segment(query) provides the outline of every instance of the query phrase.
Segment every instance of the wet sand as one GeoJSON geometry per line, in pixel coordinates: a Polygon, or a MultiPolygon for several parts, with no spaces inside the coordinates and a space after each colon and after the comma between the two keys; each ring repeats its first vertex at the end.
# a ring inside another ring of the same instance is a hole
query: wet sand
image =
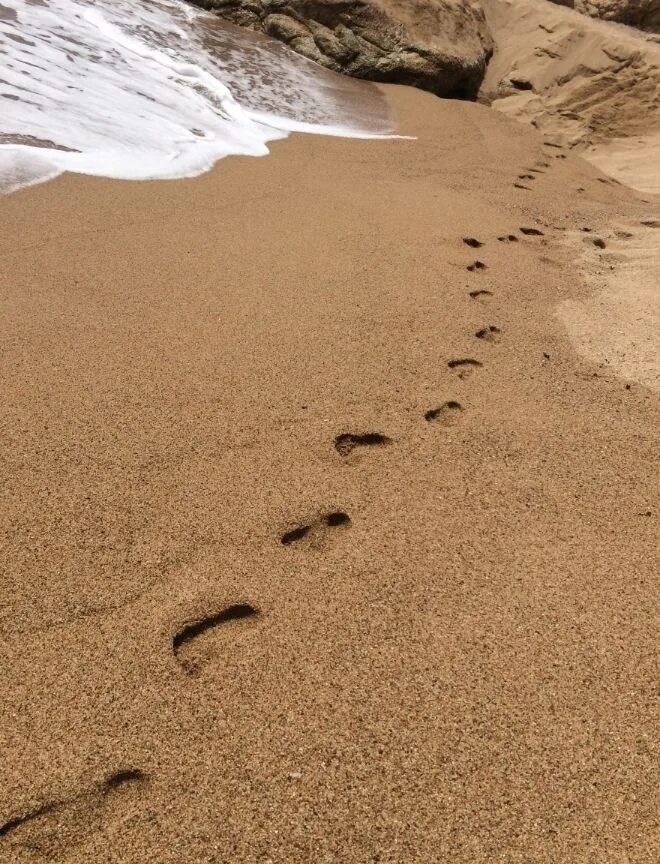
{"type": "Polygon", "coordinates": [[[468,862],[656,861],[655,581],[657,401],[634,364],[622,371],[577,353],[557,312],[563,302],[586,302],[595,288],[584,276],[583,235],[650,231],[639,223],[658,217],[657,199],[626,189],[532,131],[486,108],[390,87],[403,132],[419,140],[374,142],[293,136],[264,159],[232,158],[197,180],[134,184],[71,176],[0,199],[2,319],[2,534],[0,728],[0,860],[15,862],[468,862]]]}

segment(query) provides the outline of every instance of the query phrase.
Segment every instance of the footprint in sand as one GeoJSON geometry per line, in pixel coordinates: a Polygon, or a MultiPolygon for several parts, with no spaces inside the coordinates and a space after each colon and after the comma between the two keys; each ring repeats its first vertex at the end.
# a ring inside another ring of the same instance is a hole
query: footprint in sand
{"type": "Polygon", "coordinates": [[[520,230],[524,235],[529,236],[544,236],[544,232],[538,229],[531,227],[521,227],[520,230]]]}
{"type": "Polygon", "coordinates": [[[459,378],[464,379],[476,369],[482,367],[483,365],[480,361],[470,358],[462,358],[448,361],[448,367],[456,372],[459,378]]]}
{"type": "Polygon", "coordinates": [[[509,235],[504,235],[497,237],[498,241],[503,242],[518,242],[518,238],[519,239],[516,235],[512,234],[507,234],[509,235]]]}
{"type": "Polygon", "coordinates": [[[388,445],[392,443],[392,439],[380,433],[365,433],[361,434],[347,433],[343,433],[335,437],[334,445],[336,450],[342,457],[347,457],[354,449],[362,447],[380,447],[388,445]]]}
{"type": "Polygon", "coordinates": [[[172,648],[174,656],[186,673],[192,675],[196,674],[208,657],[208,648],[210,637],[214,636],[218,628],[227,629],[239,621],[256,618],[261,614],[257,608],[247,603],[237,603],[226,607],[211,615],[186,624],[177,631],[172,640],[172,648]]]}
{"type": "Polygon", "coordinates": [[[494,325],[488,325],[475,332],[475,337],[482,340],[494,342],[498,341],[501,332],[500,328],[494,325]]]}
{"type": "Polygon", "coordinates": [[[515,183],[512,185],[516,188],[521,189],[528,191],[532,191],[530,187],[527,186],[519,183],[515,183]]]}
{"type": "Polygon", "coordinates": [[[483,261],[477,260],[471,264],[467,266],[467,271],[474,272],[481,271],[487,268],[487,266],[483,261]]]}
{"type": "Polygon", "coordinates": [[[463,238],[463,242],[467,245],[472,248],[479,248],[485,244],[475,238],[469,237],[465,237],[467,238],[463,238]]]}
{"type": "Polygon", "coordinates": [[[424,416],[427,422],[439,422],[445,425],[453,425],[457,420],[461,413],[464,409],[460,403],[453,400],[444,402],[440,407],[428,410],[424,416]]]}
{"type": "Polygon", "coordinates": [[[535,174],[528,173],[526,174],[522,174],[518,175],[518,179],[521,180],[528,180],[533,181],[537,178],[533,175],[535,174]]]}
{"type": "Polygon", "coordinates": [[[108,775],[103,781],[71,798],[46,803],[29,812],[14,816],[0,825],[0,851],[4,847],[12,856],[5,860],[14,860],[21,848],[42,860],[58,861],[68,854],[91,834],[100,830],[109,823],[120,820],[135,808],[135,802],[148,784],[150,778],[141,771],[133,768],[125,768],[108,775]]]}
{"type": "Polygon", "coordinates": [[[309,523],[292,528],[281,535],[280,540],[281,544],[286,546],[291,545],[307,538],[312,538],[319,535],[329,528],[337,528],[350,526],[351,520],[348,514],[342,511],[333,511],[322,515],[309,523]]]}
{"type": "Polygon", "coordinates": [[[534,90],[533,84],[527,79],[515,78],[509,78],[509,82],[516,90],[525,91],[534,90]]]}
{"type": "Polygon", "coordinates": [[[469,296],[473,299],[479,299],[488,297],[493,296],[493,292],[486,289],[481,289],[477,290],[469,291],[469,296]]]}

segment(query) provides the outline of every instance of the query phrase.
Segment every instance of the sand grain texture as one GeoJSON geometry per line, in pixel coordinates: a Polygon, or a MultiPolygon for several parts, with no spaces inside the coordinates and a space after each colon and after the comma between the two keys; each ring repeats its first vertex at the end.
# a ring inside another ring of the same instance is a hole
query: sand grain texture
{"type": "Polygon", "coordinates": [[[657,401],[635,376],[577,354],[556,311],[562,302],[586,302],[595,288],[582,280],[584,226],[599,237],[657,215],[657,208],[571,155],[558,160],[539,134],[485,108],[392,88],[403,131],[419,140],[370,142],[293,136],[262,159],[235,158],[195,181],[132,184],[69,176],[0,200],[2,327],[2,512],[0,735],[0,861],[7,862],[233,862],[651,862],[657,860],[654,581],[657,401]],[[387,445],[337,450],[339,435],[384,435],[387,445]],[[476,253],[462,238],[478,239],[483,270],[468,271],[476,253]],[[285,545],[283,534],[310,525],[307,535],[285,545]],[[475,360],[466,376],[451,361],[475,360]]]}

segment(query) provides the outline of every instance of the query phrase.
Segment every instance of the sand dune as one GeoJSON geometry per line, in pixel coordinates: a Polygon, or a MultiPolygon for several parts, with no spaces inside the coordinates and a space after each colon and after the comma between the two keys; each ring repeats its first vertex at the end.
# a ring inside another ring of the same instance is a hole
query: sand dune
{"type": "Polygon", "coordinates": [[[3,378],[0,741],[0,860],[15,862],[439,862],[656,861],[654,550],[657,501],[653,472],[657,405],[644,385],[646,358],[627,353],[624,364],[577,353],[557,312],[562,304],[580,303],[587,324],[594,290],[583,269],[629,268],[625,243],[644,249],[659,209],[535,131],[486,108],[390,87],[406,140],[369,142],[294,136],[262,160],[230,159],[196,180],[132,184],[69,175],[0,201],[3,378]]]}
{"type": "Polygon", "coordinates": [[[660,44],[647,34],[622,25],[588,18],[571,9],[552,5],[544,0],[485,0],[484,5],[496,46],[482,88],[482,95],[498,110],[534,126],[557,142],[581,149],[616,138],[656,134],[660,128],[660,44]]]}

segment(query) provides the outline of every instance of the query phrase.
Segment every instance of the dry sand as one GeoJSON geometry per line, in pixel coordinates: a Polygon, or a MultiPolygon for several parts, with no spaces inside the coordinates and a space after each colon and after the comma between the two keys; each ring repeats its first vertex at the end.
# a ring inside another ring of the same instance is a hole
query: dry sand
{"type": "MultiPolygon", "coordinates": [[[[507,115],[532,124],[551,140],[580,149],[609,142],[615,138],[657,136],[660,125],[660,43],[641,31],[615,23],[589,18],[573,10],[541,0],[483,0],[488,23],[495,40],[495,50],[482,87],[482,98],[507,115]]],[[[660,173],[657,164],[657,139],[655,152],[645,151],[649,164],[654,165],[656,182],[660,173]]],[[[632,178],[629,170],[626,183],[632,178]]]]}
{"type": "Polygon", "coordinates": [[[600,170],[639,191],[660,195],[660,131],[656,130],[647,135],[612,139],[590,147],[583,153],[584,157],[597,166],[600,170]]]}
{"type": "MultiPolygon", "coordinates": [[[[613,369],[619,376],[640,382],[655,392],[660,392],[660,348],[658,337],[660,330],[660,292],[659,288],[660,266],[660,222],[650,219],[634,231],[627,230],[627,226],[615,227],[597,236],[592,233],[582,234],[583,250],[583,272],[586,283],[595,290],[586,298],[565,300],[560,306],[559,313],[576,347],[588,357],[613,369]]],[[[570,239],[579,239],[576,231],[570,239]]]]}
{"type": "Polygon", "coordinates": [[[655,684],[656,399],[633,360],[624,371],[575,352],[558,311],[564,302],[590,302],[594,285],[582,278],[584,237],[627,230],[635,241],[659,208],[499,113],[406,90],[390,89],[404,131],[420,140],[372,142],[294,136],[263,159],[235,158],[192,181],[132,184],[69,176],[0,200],[2,319],[2,569],[0,721],[0,860],[10,862],[260,862],[563,862],[651,862],[658,859],[655,684]],[[386,435],[390,442],[354,447],[339,435],[386,435]]]}

